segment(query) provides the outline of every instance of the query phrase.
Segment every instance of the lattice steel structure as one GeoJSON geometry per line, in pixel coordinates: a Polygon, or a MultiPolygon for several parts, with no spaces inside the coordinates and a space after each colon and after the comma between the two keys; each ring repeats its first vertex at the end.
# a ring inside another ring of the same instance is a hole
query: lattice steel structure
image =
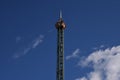
{"type": "Polygon", "coordinates": [[[60,18],[56,24],[55,27],[56,25],[57,33],[57,69],[56,74],[57,72],[56,79],[59,80],[64,80],[64,31],[65,27],[66,27],[64,22],[62,18],[62,14],[60,11],[60,18]]]}

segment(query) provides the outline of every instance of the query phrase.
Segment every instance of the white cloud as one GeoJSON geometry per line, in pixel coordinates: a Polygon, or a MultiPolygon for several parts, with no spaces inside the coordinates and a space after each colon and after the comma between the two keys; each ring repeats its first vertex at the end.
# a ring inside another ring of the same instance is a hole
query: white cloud
{"type": "Polygon", "coordinates": [[[101,73],[98,71],[94,71],[96,72],[91,72],[89,75],[89,80],[102,80],[101,73]]]}
{"type": "Polygon", "coordinates": [[[31,50],[35,48],[41,43],[43,42],[44,37],[45,36],[41,35],[39,36],[33,40],[30,44],[26,45],[22,45],[27,47],[22,48],[16,52],[15,53],[13,56],[14,59],[18,58],[25,55],[31,50]]]}
{"type": "Polygon", "coordinates": [[[41,35],[33,41],[33,43],[32,48],[36,48],[39,44],[43,42],[43,40],[44,36],[42,35],[41,35]]]}
{"type": "Polygon", "coordinates": [[[80,53],[80,49],[76,49],[72,54],[73,55],[66,56],[66,58],[67,60],[73,58],[75,58],[79,56],[78,54],[80,53]]]}
{"type": "Polygon", "coordinates": [[[100,48],[104,48],[106,46],[102,45],[101,44],[100,48]]]}
{"type": "Polygon", "coordinates": [[[96,50],[101,49],[105,47],[104,45],[100,45],[99,47],[95,47],[92,49],[96,50]]]}
{"type": "Polygon", "coordinates": [[[74,79],[77,80],[88,80],[84,77],[80,78],[74,79]]]}
{"type": "Polygon", "coordinates": [[[117,47],[108,48],[104,50],[99,50],[92,53],[86,58],[84,60],[80,61],[80,64],[78,65],[83,66],[89,67],[88,66],[93,68],[93,71],[88,73],[86,74],[88,74],[87,77],[79,78],[79,80],[120,80],[120,46],[115,46],[117,47]]]}

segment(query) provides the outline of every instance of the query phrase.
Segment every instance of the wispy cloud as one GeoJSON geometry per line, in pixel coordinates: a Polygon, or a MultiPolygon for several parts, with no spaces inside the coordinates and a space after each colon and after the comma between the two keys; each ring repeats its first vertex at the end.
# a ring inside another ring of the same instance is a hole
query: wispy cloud
{"type": "Polygon", "coordinates": [[[86,77],[81,77],[83,78],[78,78],[74,80],[87,80],[86,77]]]}
{"type": "Polygon", "coordinates": [[[75,80],[120,80],[120,46],[115,46],[115,47],[104,49],[106,50],[99,50],[92,53],[87,57],[83,60],[81,60],[79,65],[83,67],[89,67],[93,68],[93,71],[92,71],[88,73],[87,72],[87,77],[78,78],[75,80]]]}
{"type": "Polygon", "coordinates": [[[33,41],[33,43],[32,48],[36,48],[39,44],[43,42],[43,40],[44,36],[42,35],[41,35],[33,41]]]}
{"type": "Polygon", "coordinates": [[[43,42],[44,36],[45,35],[39,35],[38,37],[34,39],[31,43],[27,45],[22,45],[26,47],[22,48],[24,47],[20,48],[21,49],[16,52],[15,53],[13,56],[14,59],[18,58],[25,55],[31,50],[35,48],[40,44],[43,42]]]}
{"type": "Polygon", "coordinates": [[[95,47],[92,49],[96,50],[101,49],[105,47],[104,45],[100,45],[99,47],[95,47]]]}
{"type": "Polygon", "coordinates": [[[67,61],[69,59],[78,57],[80,52],[80,49],[77,48],[71,55],[66,56],[67,61]]]}

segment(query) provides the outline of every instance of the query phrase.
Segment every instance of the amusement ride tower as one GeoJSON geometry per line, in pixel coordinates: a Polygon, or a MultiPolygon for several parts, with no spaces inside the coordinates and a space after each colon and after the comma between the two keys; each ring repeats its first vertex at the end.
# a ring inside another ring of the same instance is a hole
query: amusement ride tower
{"type": "Polygon", "coordinates": [[[62,18],[62,12],[60,12],[60,18],[57,22],[55,26],[56,26],[57,32],[57,69],[56,74],[57,72],[56,76],[56,80],[64,80],[64,30],[66,27],[66,26],[62,18]]]}

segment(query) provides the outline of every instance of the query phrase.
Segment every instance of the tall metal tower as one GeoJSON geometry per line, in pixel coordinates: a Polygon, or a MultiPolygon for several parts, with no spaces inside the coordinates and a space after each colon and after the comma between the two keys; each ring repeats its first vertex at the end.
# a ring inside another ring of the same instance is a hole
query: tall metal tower
{"type": "Polygon", "coordinates": [[[60,18],[56,24],[55,27],[56,25],[57,33],[57,69],[56,74],[57,72],[56,79],[59,80],[64,80],[64,30],[66,26],[62,18],[62,13],[60,10],[60,18]]]}

